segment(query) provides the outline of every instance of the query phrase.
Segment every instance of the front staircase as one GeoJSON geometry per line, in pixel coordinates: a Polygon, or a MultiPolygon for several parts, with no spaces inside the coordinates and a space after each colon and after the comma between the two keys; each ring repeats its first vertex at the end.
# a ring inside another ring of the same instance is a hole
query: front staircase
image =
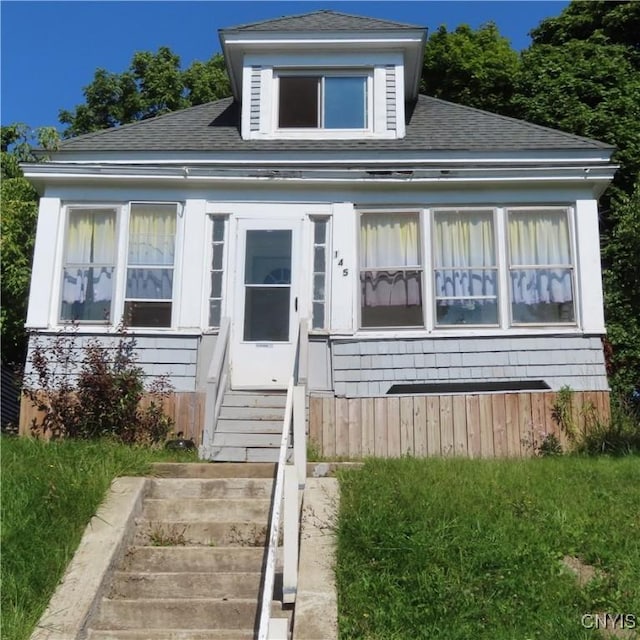
{"type": "Polygon", "coordinates": [[[209,459],[219,462],[277,462],[281,440],[286,400],[286,392],[276,391],[237,391],[227,390],[224,395],[210,449],[209,459]]]}
{"type": "MultiPolygon", "coordinates": [[[[242,640],[255,637],[258,622],[260,589],[265,557],[265,542],[268,535],[269,510],[276,465],[264,464],[213,464],[157,465],[156,472],[162,476],[151,480],[132,543],[113,573],[112,580],[89,623],[86,637],[90,640],[242,640]]],[[[272,601],[272,617],[287,617],[276,589],[280,601],[272,601]]]]}

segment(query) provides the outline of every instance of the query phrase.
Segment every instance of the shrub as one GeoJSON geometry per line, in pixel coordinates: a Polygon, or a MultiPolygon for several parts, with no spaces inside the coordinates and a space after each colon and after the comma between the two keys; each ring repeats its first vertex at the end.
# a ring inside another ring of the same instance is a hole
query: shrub
{"type": "Polygon", "coordinates": [[[164,413],[164,401],[173,390],[166,378],[160,377],[153,380],[146,392],[149,400],[143,408],[141,400],[145,394],[143,370],[136,364],[135,339],[120,328],[117,341],[113,346],[106,345],[93,338],[79,348],[77,333],[58,336],[46,347],[36,338],[31,357],[33,372],[30,383],[22,391],[40,412],[42,418],[33,420],[31,427],[32,433],[45,435],[55,439],[66,437],[89,439],[110,436],[124,443],[140,443],[152,444],[164,440],[173,426],[173,420],[164,413]]]}

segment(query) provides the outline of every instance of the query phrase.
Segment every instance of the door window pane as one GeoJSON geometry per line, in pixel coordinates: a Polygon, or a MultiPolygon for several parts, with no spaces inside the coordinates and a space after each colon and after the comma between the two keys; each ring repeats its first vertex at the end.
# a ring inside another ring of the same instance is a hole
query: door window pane
{"type": "Polygon", "coordinates": [[[248,230],[246,238],[245,269],[245,284],[291,284],[291,246],[292,234],[291,230],[248,230]]]}
{"type": "Polygon", "coordinates": [[[289,341],[290,287],[245,287],[245,308],[244,341],[267,341],[272,342],[289,341]]]}

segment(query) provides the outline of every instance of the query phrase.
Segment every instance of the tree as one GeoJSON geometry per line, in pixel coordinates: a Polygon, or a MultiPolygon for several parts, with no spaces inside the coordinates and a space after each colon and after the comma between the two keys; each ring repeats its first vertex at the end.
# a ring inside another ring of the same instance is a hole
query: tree
{"type": "Polygon", "coordinates": [[[445,26],[440,26],[436,32],[429,37],[425,51],[421,90],[430,95],[474,107],[509,115],[515,79],[519,73],[520,64],[517,52],[512,49],[508,40],[500,35],[496,25],[490,22],[475,30],[467,25],[461,25],[452,32],[448,32],[445,26]]]}
{"type": "Polygon", "coordinates": [[[85,103],[76,106],[74,110],[61,110],[59,116],[60,122],[69,125],[63,134],[66,138],[145,119],[187,107],[218,99],[230,95],[230,85],[222,55],[218,53],[206,62],[196,61],[184,71],[180,68],[180,58],[167,47],[160,47],[156,53],[148,52],[135,52],[128,69],[122,73],[115,73],[102,69],[97,69],[92,82],[83,89],[85,103]]]}
{"type": "Polygon", "coordinates": [[[625,394],[640,388],[640,300],[636,294],[640,271],[640,208],[638,204],[638,187],[640,168],[640,3],[634,2],[577,2],[573,1],[559,16],[545,20],[532,32],[533,44],[522,55],[522,66],[513,102],[519,116],[540,124],[557,127],[576,134],[600,139],[617,147],[613,158],[620,166],[612,186],[601,200],[601,224],[605,293],[605,312],[611,349],[609,360],[611,386],[625,394]]]}
{"type": "Polygon", "coordinates": [[[33,132],[24,124],[13,124],[1,128],[1,175],[0,196],[2,204],[0,247],[1,306],[0,313],[0,329],[2,340],[2,364],[19,365],[23,363],[27,344],[27,338],[24,328],[26,316],[39,196],[23,175],[18,163],[33,160],[33,144],[50,149],[55,146],[57,138],[56,130],[49,127],[33,132]]]}

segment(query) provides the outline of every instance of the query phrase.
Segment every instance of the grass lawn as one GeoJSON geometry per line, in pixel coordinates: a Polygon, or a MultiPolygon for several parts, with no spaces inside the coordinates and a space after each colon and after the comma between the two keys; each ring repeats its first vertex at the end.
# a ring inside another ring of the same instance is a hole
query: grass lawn
{"type": "Polygon", "coordinates": [[[369,460],[361,470],[343,472],[340,477],[341,493],[336,574],[338,586],[340,639],[411,640],[421,638],[452,640],[521,640],[542,638],[552,640],[592,639],[606,636],[582,627],[582,615],[591,613],[634,614],[640,631],[640,458],[592,458],[566,457],[510,461],[447,459],[369,460]],[[596,577],[582,587],[561,562],[568,555],[596,568],[596,577]]]}
{"type": "Polygon", "coordinates": [[[5,640],[20,640],[29,638],[78,544],[86,525],[99,506],[113,478],[122,475],[141,475],[149,472],[152,461],[180,458],[180,454],[142,448],[133,448],[109,442],[66,441],[46,444],[32,439],[3,437],[1,441],[1,464],[2,616],[1,637],[5,640]]]}

